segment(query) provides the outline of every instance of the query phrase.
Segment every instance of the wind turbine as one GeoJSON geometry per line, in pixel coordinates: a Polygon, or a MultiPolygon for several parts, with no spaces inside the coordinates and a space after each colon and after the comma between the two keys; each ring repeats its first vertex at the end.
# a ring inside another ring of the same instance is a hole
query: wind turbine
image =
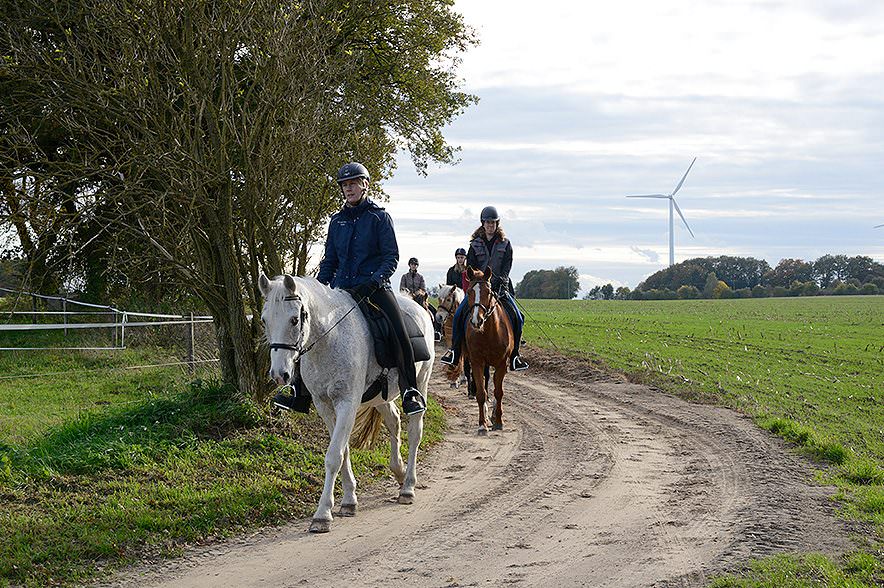
{"type": "Polygon", "coordinates": [[[674,197],[682,186],[688,174],[697,158],[695,157],[689,166],[687,170],[675,188],[670,194],[630,195],[626,198],[660,198],[669,200],[669,266],[674,265],[674,238],[673,215],[673,207],[681,218],[692,237],[695,237],[679,207],[674,197]]]}

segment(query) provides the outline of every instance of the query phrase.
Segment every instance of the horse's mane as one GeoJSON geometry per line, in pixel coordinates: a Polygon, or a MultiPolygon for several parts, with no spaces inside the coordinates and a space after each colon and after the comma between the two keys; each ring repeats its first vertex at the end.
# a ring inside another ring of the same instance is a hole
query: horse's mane
{"type": "MultiPolygon", "coordinates": [[[[484,228],[480,225],[473,233],[471,236],[471,240],[484,235],[484,228]]],[[[498,239],[503,239],[507,237],[505,233],[499,224],[495,234],[498,239]]]]}
{"type": "MultiPolygon", "coordinates": [[[[306,294],[307,301],[312,305],[329,305],[336,306],[348,302],[352,302],[344,290],[334,289],[320,282],[313,277],[296,276],[292,276],[295,281],[297,292],[301,295],[306,294]]],[[[271,289],[266,301],[281,302],[288,293],[286,289],[283,285],[284,276],[280,275],[271,279],[271,284],[277,284],[281,287],[271,289]]]]}

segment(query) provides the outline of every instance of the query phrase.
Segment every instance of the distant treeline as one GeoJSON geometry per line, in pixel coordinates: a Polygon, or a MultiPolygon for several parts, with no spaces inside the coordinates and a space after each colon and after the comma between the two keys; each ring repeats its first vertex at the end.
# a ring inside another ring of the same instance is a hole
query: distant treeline
{"type": "Polygon", "coordinates": [[[884,294],[884,266],[865,256],[827,255],[811,262],[798,259],[783,259],[773,269],[766,261],[748,257],[722,256],[690,259],[654,273],[632,290],[626,287],[615,288],[610,284],[595,287],[586,294],[585,299],[632,299],[641,300],[719,298],[746,298],[861,294],[865,295],[884,294]]]}

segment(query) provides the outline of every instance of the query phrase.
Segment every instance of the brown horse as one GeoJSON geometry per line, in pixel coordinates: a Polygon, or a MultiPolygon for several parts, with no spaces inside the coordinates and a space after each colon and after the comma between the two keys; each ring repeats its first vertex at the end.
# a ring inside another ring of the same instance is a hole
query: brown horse
{"type": "Polygon", "coordinates": [[[425,309],[430,315],[432,320],[435,320],[435,309],[428,302],[429,295],[425,289],[420,288],[413,292],[403,288],[400,292],[402,295],[412,299],[419,305],[425,309]]]}
{"type": "Polygon", "coordinates": [[[492,430],[503,430],[502,412],[503,382],[508,370],[509,358],[514,346],[513,330],[506,312],[502,307],[496,294],[492,292],[489,283],[493,275],[489,267],[483,273],[468,266],[467,273],[470,284],[467,293],[469,316],[465,332],[465,353],[469,361],[479,409],[479,435],[487,433],[486,405],[487,393],[486,372],[489,366],[494,368],[494,389],[495,405],[492,417],[492,430]]]}

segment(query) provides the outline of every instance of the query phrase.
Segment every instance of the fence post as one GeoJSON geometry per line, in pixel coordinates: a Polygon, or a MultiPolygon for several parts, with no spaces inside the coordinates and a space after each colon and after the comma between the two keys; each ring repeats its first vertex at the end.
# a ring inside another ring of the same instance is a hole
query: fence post
{"type": "Polygon", "coordinates": [[[194,336],[194,316],[193,312],[190,312],[188,348],[188,359],[189,371],[192,375],[194,371],[194,349],[195,345],[194,336]]]}
{"type": "Polygon", "coordinates": [[[118,347],[118,329],[117,325],[118,319],[118,314],[115,310],[110,314],[112,314],[114,320],[113,335],[113,347],[116,348],[118,347]]]}
{"type": "Polygon", "coordinates": [[[64,337],[66,338],[68,334],[67,323],[67,302],[66,298],[62,298],[62,303],[63,318],[64,326],[64,337]]]}
{"type": "Polygon", "coordinates": [[[128,319],[127,315],[125,312],[122,314],[121,331],[121,348],[125,348],[125,325],[128,319]]]}
{"type": "Polygon", "coordinates": [[[32,312],[33,310],[32,319],[32,324],[36,324],[37,322],[37,299],[35,295],[31,295],[32,301],[32,312]]]}

